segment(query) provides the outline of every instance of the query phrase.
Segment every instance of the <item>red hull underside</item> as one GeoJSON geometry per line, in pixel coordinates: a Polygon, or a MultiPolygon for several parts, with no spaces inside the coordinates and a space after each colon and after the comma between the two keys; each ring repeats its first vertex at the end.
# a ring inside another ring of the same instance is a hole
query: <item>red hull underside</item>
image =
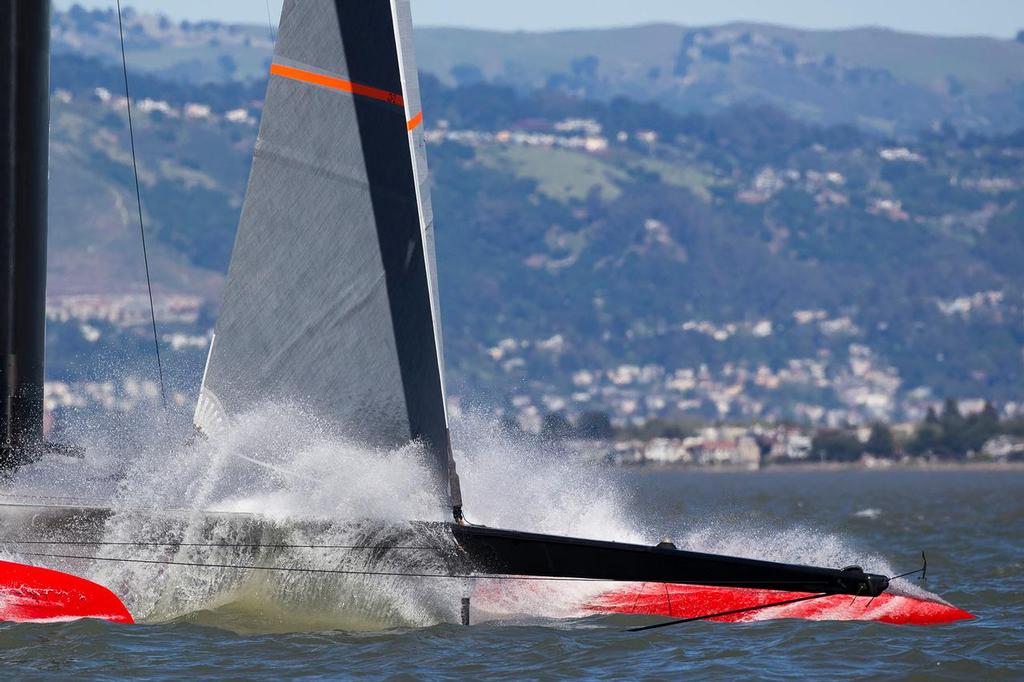
{"type": "MultiPolygon", "coordinates": [[[[804,593],[737,588],[709,587],[673,584],[644,583],[631,585],[604,593],[586,604],[586,610],[598,613],[618,613],[661,616],[682,619],[745,608],[808,596],[804,593]]],[[[816,620],[855,620],[914,625],[933,625],[974,618],[970,613],[946,604],[913,597],[884,593],[873,599],[864,597],[854,598],[848,595],[834,595],[787,605],[728,615],[710,619],[725,622],[744,622],[788,618],[816,620]]]]}
{"type": "Polygon", "coordinates": [[[94,618],[121,623],[134,623],[133,618],[119,598],[106,588],[82,578],[48,569],[15,563],[0,561],[0,621],[19,622],[59,622],[87,618],[94,618]]]}

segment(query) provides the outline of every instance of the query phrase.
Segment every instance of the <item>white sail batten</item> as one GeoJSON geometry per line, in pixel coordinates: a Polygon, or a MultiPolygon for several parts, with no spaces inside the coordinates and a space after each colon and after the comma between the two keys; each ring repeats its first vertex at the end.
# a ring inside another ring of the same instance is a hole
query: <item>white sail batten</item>
{"type": "Polygon", "coordinates": [[[196,427],[213,437],[232,417],[263,403],[294,403],[331,422],[354,439],[375,447],[395,447],[419,439],[432,457],[435,480],[426,482],[449,494],[454,507],[461,504],[448,440],[433,231],[409,0],[285,0],[258,139],[222,303],[195,416],[196,427]]]}

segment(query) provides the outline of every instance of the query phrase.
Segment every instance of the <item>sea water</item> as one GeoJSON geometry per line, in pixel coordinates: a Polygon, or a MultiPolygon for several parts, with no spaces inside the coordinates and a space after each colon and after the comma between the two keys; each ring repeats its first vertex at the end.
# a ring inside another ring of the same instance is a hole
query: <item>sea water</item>
{"type": "MultiPolygon", "coordinates": [[[[245,678],[434,675],[538,676],[799,675],[1006,677],[1023,676],[1024,564],[1024,472],[925,471],[713,473],[597,467],[550,450],[502,439],[493,425],[471,420],[457,425],[455,438],[467,512],[474,523],[651,544],[667,535],[684,548],[830,566],[857,564],[872,572],[895,573],[917,567],[922,549],[930,558],[927,586],[901,581],[900,590],[926,595],[925,589],[979,616],[978,620],[931,628],[899,627],[874,623],[768,622],[745,624],[697,623],[640,635],[623,632],[632,621],[621,616],[588,616],[580,609],[594,585],[502,585],[488,593],[486,608],[474,602],[474,627],[458,626],[460,599],[480,587],[467,581],[339,574],[310,574],[76,560],[71,568],[116,589],[142,624],[131,628],[100,623],[0,626],[0,662],[18,674],[165,677],[220,674],[245,678]]],[[[320,546],[366,544],[365,531],[344,522],[355,517],[399,524],[409,519],[444,520],[433,491],[424,489],[426,460],[414,447],[385,452],[356,447],[295,409],[248,414],[224,441],[187,445],[159,428],[132,434],[130,453],[121,439],[94,438],[82,461],[34,465],[23,472],[22,488],[58,483],[54,496],[102,498],[118,511],[102,530],[104,542],[173,541],[179,546],[102,546],[78,548],[85,554],[194,563],[267,564],[348,569],[374,567],[440,571],[430,552],[369,557],[357,550],[325,550],[320,546]],[[270,543],[312,546],[267,552],[246,547],[183,547],[212,540],[222,544],[270,543]]]]}

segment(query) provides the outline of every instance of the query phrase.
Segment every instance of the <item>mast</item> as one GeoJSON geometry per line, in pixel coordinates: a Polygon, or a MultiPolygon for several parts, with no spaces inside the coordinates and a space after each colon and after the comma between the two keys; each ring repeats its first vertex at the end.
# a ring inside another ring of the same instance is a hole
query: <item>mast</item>
{"type": "Polygon", "coordinates": [[[3,74],[0,78],[0,276],[0,469],[9,469],[28,458],[28,453],[42,444],[43,436],[43,411],[48,158],[50,0],[5,0],[0,6],[0,46],[3,74]]]}

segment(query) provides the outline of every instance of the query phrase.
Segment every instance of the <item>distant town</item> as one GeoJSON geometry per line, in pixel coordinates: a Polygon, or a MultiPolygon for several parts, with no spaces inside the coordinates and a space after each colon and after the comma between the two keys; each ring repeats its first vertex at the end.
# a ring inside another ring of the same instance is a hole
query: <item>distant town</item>
{"type": "MultiPolygon", "coordinates": [[[[842,464],[881,468],[902,464],[956,462],[998,463],[1024,462],[1024,417],[1002,419],[992,404],[976,405],[971,401],[946,400],[938,411],[930,407],[923,422],[888,425],[880,422],[858,427],[832,428],[787,423],[707,424],[691,419],[657,419],[623,426],[615,423],[603,412],[587,412],[571,421],[558,412],[545,416],[539,433],[526,435],[590,458],[598,457],[614,465],[674,465],[713,468],[758,470],[762,467],[807,464],[842,464]]],[[[510,437],[523,437],[518,421],[507,417],[501,424],[510,437]]]]}
{"type": "MultiPolygon", "coordinates": [[[[754,420],[742,423],[704,419],[685,410],[707,400],[728,405],[745,400],[744,385],[773,386],[783,382],[828,386],[823,364],[794,364],[775,373],[765,368],[749,377],[740,371],[725,374],[730,384],[715,378],[706,367],[667,373],[662,367],[621,365],[607,370],[581,370],[574,375],[575,392],[567,397],[548,392],[535,402],[527,393],[510,396],[507,409],[495,409],[491,414],[509,438],[528,440],[611,465],[663,465],[750,470],[774,466],[809,464],[857,464],[869,467],[886,467],[901,463],[954,462],[1024,462],[1024,412],[1016,402],[999,408],[981,399],[935,401],[922,394],[903,410],[920,413],[920,420],[893,423],[865,418],[864,411],[834,411],[808,404],[794,420],[754,420]],[[676,417],[636,417],[636,404],[676,399],[676,417]],[[572,406],[602,401],[610,410],[571,410],[572,406]]],[[[76,413],[136,413],[155,410],[160,406],[160,387],[153,378],[115,372],[105,381],[48,381],[45,387],[48,428],[61,431],[62,422],[76,413]]],[[[46,308],[50,325],[73,325],[88,346],[100,343],[105,333],[120,343],[149,325],[148,298],[139,295],[73,296],[52,299],[46,308]]],[[[853,348],[851,367],[839,389],[856,397],[861,406],[891,406],[898,381],[873,366],[869,352],[853,348]]],[[[195,296],[161,296],[156,313],[163,328],[191,329],[206,313],[206,302],[195,296]]],[[[182,360],[193,366],[207,351],[211,334],[172,330],[160,339],[171,364],[182,360]]],[[[170,392],[171,405],[178,410],[191,410],[197,379],[195,385],[170,392]]],[[[519,345],[510,340],[490,349],[496,363],[512,355],[519,345]]],[[[463,406],[459,395],[449,396],[449,410],[455,420],[462,416],[463,406]]],[[[733,334],[738,328],[705,326],[706,333],[733,334]]],[[[802,323],[827,321],[823,316],[807,311],[802,323]]],[[[554,351],[561,342],[556,338],[540,342],[554,351]]]]}

